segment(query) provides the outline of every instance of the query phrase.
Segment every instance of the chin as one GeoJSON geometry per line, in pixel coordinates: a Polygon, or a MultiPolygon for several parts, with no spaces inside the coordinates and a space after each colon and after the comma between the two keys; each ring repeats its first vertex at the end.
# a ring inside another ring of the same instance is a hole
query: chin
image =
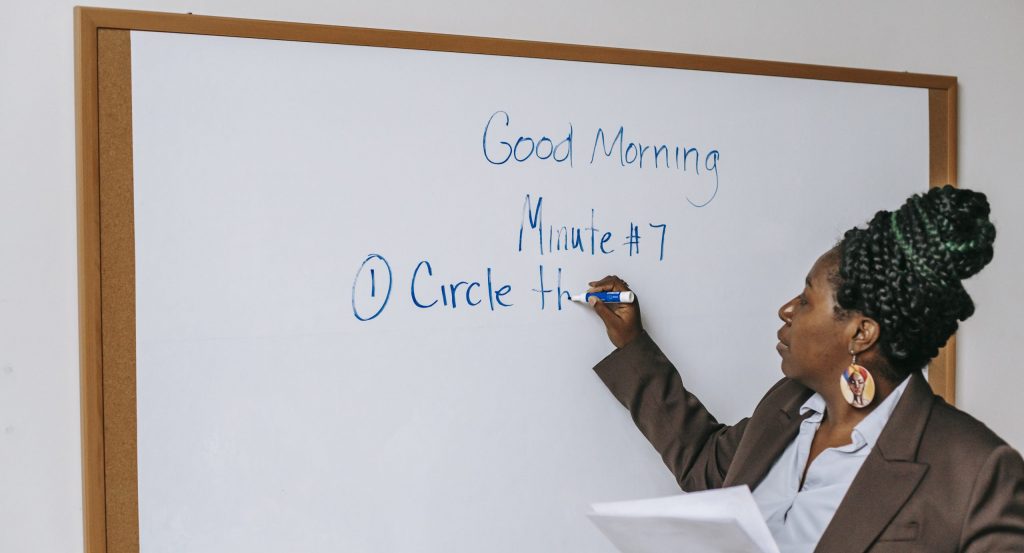
{"type": "Polygon", "coordinates": [[[788,378],[794,378],[792,372],[785,361],[784,359],[780,364],[780,368],[783,375],[788,378]]]}
{"type": "Polygon", "coordinates": [[[798,367],[794,367],[783,359],[780,365],[781,371],[783,375],[787,378],[798,381],[802,383],[804,382],[802,377],[805,373],[801,372],[798,367]]]}

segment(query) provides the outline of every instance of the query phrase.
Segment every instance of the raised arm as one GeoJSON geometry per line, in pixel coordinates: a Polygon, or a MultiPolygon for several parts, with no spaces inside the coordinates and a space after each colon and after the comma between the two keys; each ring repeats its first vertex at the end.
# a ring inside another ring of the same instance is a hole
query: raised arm
{"type": "MultiPolygon", "coordinates": [[[[686,390],[677,370],[643,329],[638,301],[631,304],[607,304],[591,299],[594,309],[604,322],[610,339],[617,349],[593,368],[613,394],[629,411],[636,425],[660,454],[683,490],[692,491],[721,487],[747,423],[747,418],[730,427],[720,423],[708,412],[697,398],[686,390]]],[[[590,284],[592,291],[626,291],[629,285],[617,277],[610,276],[590,284]]]]}

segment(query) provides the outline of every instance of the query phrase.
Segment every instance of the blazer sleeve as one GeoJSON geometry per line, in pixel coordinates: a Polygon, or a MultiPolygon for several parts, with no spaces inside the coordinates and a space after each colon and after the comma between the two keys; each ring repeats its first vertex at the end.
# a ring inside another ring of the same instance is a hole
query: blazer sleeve
{"type": "Polygon", "coordinates": [[[1024,461],[1019,453],[1004,443],[993,450],[982,469],[977,475],[961,537],[960,551],[969,553],[1015,551],[1024,551],[1024,461]]]}
{"type": "Polygon", "coordinates": [[[646,332],[630,343],[612,353],[593,368],[612,393],[629,411],[638,428],[659,453],[683,490],[692,491],[721,487],[749,419],[744,419],[733,426],[722,425],[711,415],[697,398],[686,390],[676,369],[646,332]]]}

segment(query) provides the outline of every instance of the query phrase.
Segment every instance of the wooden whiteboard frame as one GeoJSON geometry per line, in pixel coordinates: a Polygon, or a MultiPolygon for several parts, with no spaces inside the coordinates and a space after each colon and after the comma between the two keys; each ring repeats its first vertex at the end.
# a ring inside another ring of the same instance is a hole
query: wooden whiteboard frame
{"type": "MultiPolygon", "coordinates": [[[[370,46],[670,68],[922,88],[929,91],[929,185],[957,184],[957,81],[954,77],[587,46],[423,33],[109,9],[75,7],[76,150],[78,206],[79,299],[85,553],[134,553],[139,551],[136,407],[135,290],[130,39],[132,30],[370,46]]],[[[952,404],[955,400],[955,335],[930,365],[929,374],[933,390],[952,404]]]]}

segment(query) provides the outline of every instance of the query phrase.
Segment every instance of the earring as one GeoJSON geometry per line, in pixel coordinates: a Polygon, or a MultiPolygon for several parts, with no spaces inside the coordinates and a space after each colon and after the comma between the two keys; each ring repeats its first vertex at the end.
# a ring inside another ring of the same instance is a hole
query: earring
{"type": "Polygon", "coordinates": [[[873,378],[869,371],[864,367],[857,364],[856,355],[851,351],[853,359],[850,365],[842,374],[840,378],[840,386],[843,396],[850,405],[856,408],[863,408],[871,404],[875,394],[875,387],[873,378]]]}

